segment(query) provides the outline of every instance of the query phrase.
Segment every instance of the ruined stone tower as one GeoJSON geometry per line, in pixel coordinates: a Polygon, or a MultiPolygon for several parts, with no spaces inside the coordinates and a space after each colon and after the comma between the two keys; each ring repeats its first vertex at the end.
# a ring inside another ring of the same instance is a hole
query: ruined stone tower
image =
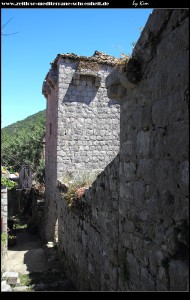
{"type": "MultiPolygon", "coordinates": [[[[113,69],[118,59],[96,51],[92,57],[79,56],[74,54],[59,54],[51,64],[51,68],[44,81],[42,91],[47,100],[46,131],[46,200],[46,208],[48,211],[48,224],[51,224],[51,220],[56,218],[55,213],[56,209],[54,199],[58,179],[63,180],[65,176],[86,170],[91,171],[96,171],[103,170],[108,163],[115,157],[119,150],[119,139],[120,108],[117,100],[107,98],[107,92],[105,86],[105,79],[113,69]]],[[[47,238],[52,240],[53,234],[48,225],[47,230],[48,234],[47,238]]]]}

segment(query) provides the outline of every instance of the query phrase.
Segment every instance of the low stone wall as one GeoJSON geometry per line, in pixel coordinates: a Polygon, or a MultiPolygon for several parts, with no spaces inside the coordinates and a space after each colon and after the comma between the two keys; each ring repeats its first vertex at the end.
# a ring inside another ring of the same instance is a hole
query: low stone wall
{"type": "Polygon", "coordinates": [[[59,251],[64,267],[69,274],[72,281],[76,283],[78,289],[85,290],[118,290],[118,251],[119,233],[118,204],[119,196],[118,192],[119,160],[118,156],[114,162],[110,163],[93,184],[91,188],[87,191],[75,207],[69,207],[67,202],[63,198],[65,194],[57,194],[58,212],[58,228],[59,251]]]}

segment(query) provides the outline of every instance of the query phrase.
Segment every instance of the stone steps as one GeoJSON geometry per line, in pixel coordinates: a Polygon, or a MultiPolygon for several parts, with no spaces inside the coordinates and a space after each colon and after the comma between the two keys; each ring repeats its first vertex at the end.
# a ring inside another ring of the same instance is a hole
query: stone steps
{"type": "Polygon", "coordinates": [[[27,274],[23,273],[13,272],[7,272],[3,273],[1,286],[1,290],[4,291],[24,292],[28,291],[77,291],[73,285],[66,275],[60,267],[60,263],[57,258],[57,251],[52,242],[50,242],[43,246],[45,257],[45,261],[47,262],[48,270],[41,272],[33,272],[29,273],[27,282],[31,283],[28,285],[22,285],[19,278],[19,275],[27,275],[27,274]]]}
{"type": "Polygon", "coordinates": [[[20,281],[18,272],[4,272],[2,276],[1,289],[1,291],[11,291],[15,288],[19,288],[21,286],[21,282],[20,281]]]}

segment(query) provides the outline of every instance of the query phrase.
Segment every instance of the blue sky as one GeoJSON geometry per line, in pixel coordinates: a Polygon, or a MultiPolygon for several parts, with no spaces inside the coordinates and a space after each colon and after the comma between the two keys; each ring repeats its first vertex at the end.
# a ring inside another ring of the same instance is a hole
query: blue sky
{"type": "Polygon", "coordinates": [[[139,28],[144,26],[152,9],[93,9],[46,9],[23,9],[1,9],[1,27],[10,20],[10,21],[2,30],[3,34],[18,33],[1,37],[1,103],[1,128],[24,119],[28,116],[38,112],[46,108],[46,100],[42,94],[41,91],[43,81],[50,67],[50,62],[52,62],[58,53],[75,53],[79,55],[90,56],[97,50],[116,57],[121,57],[121,53],[130,54],[132,50],[131,43],[137,41],[141,32],[139,28]]]}

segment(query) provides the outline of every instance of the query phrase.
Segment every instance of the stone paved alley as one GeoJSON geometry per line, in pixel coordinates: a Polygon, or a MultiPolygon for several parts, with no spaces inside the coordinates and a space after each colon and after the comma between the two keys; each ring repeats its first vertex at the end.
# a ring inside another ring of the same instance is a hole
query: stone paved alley
{"type": "MultiPolygon", "coordinates": [[[[9,247],[8,251],[7,262],[7,271],[12,272],[17,272],[21,283],[16,284],[19,286],[11,285],[12,291],[74,291],[76,290],[72,284],[60,268],[59,263],[56,257],[56,247],[51,243],[44,245],[37,235],[26,232],[17,232],[17,242],[15,246],[9,247]],[[25,278],[25,283],[23,283],[23,278],[25,278]]],[[[2,292],[5,287],[1,287],[2,292]]]]}

